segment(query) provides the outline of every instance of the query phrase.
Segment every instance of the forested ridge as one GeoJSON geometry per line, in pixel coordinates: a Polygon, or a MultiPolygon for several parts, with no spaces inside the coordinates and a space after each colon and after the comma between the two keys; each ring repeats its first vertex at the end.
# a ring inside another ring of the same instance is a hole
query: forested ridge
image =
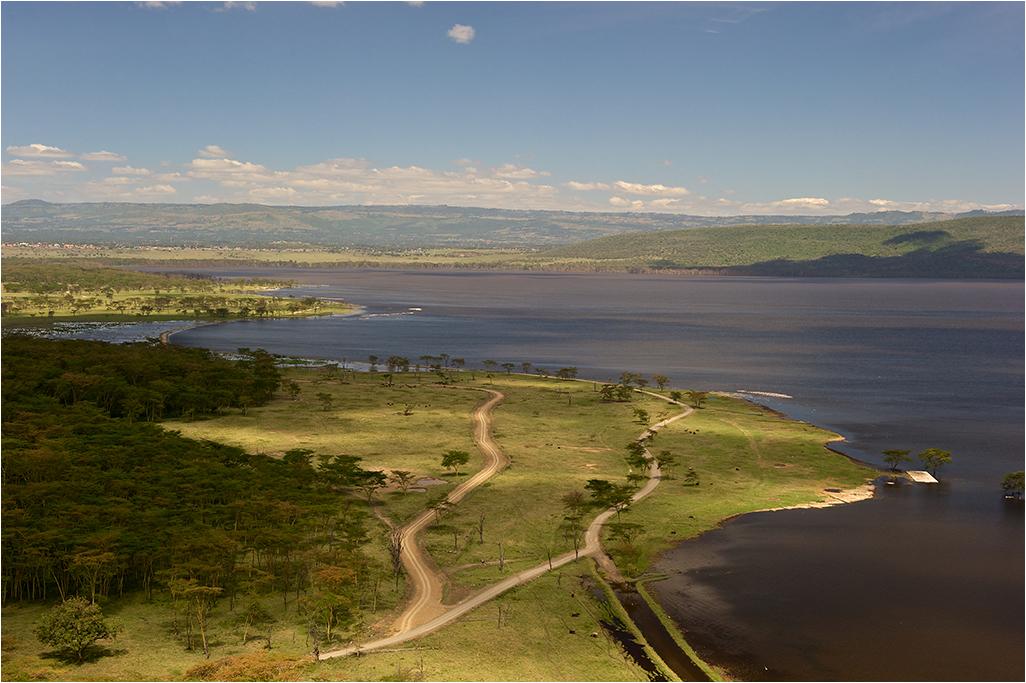
{"type": "Polygon", "coordinates": [[[339,492],[381,474],[361,469],[358,458],[338,454],[315,463],[312,451],[297,449],[275,458],[208,441],[196,441],[153,424],[152,420],[267,402],[281,381],[271,356],[262,351],[244,352],[239,363],[221,359],[206,350],[143,344],[120,346],[80,340],[58,341],[12,337],[3,342],[3,601],[123,594],[129,591],[163,589],[189,609],[188,623],[221,596],[230,600],[278,595],[286,604],[302,595],[311,613],[331,627],[344,620],[352,593],[371,564],[360,552],[365,533],[357,507],[339,492]]]}

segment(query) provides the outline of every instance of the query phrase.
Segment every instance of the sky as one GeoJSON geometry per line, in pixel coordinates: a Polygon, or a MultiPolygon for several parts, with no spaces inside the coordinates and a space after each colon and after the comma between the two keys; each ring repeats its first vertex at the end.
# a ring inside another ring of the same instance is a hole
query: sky
{"type": "Polygon", "coordinates": [[[1024,205],[1025,3],[661,2],[5,2],[0,3],[0,137],[3,203],[26,199],[66,202],[254,203],[280,205],[416,204],[580,211],[665,212],[698,215],[826,215],[885,210],[959,211],[1021,209],[1024,205]]]}

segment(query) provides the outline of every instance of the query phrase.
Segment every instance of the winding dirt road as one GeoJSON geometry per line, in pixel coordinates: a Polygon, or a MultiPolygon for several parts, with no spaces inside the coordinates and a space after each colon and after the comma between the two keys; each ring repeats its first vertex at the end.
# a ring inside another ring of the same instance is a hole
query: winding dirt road
{"type": "MultiPolygon", "coordinates": [[[[403,541],[402,559],[414,585],[414,598],[394,625],[395,634],[382,639],[320,654],[321,658],[348,656],[362,651],[385,648],[431,633],[517,585],[528,582],[550,571],[576,560],[580,556],[594,556],[606,573],[615,580],[622,580],[620,573],[602,548],[600,540],[601,527],[615,511],[610,509],[598,515],[585,531],[585,545],[577,553],[569,552],[516,574],[473,595],[456,605],[441,605],[442,589],[438,575],[416,537],[417,533],[427,525],[435,514],[434,510],[425,510],[401,530],[403,541]]],[[[493,397],[476,408],[473,416],[475,423],[475,439],[486,460],[485,467],[450,493],[446,500],[453,504],[457,503],[469,492],[501,470],[508,461],[492,438],[490,428],[492,410],[506,397],[499,391],[487,390],[493,397]]],[[[649,481],[632,498],[633,502],[640,500],[655,490],[661,480],[661,473],[656,460],[645,450],[650,462],[649,481]]],[[[684,412],[655,424],[638,437],[639,441],[670,423],[691,414],[694,410],[687,406],[684,412]]],[[[665,400],[670,400],[652,392],[643,392],[665,400]]]]}

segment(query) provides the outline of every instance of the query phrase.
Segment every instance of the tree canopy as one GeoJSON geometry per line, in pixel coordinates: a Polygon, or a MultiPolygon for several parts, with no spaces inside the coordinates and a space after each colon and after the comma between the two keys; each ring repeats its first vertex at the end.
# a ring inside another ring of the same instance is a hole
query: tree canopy
{"type": "Polygon", "coordinates": [[[36,636],[43,644],[73,653],[77,658],[79,664],[83,663],[85,650],[96,641],[102,639],[113,639],[124,629],[120,620],[104,618],[100,607],[83,598],[75,597],[64,602],[43,615],[35,630],[36,636]]]}

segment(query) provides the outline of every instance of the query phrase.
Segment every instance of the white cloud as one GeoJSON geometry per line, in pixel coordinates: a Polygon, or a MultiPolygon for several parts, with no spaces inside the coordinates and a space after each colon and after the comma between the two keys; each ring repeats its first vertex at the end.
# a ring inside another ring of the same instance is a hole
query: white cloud
{"type": "Polygon", "coordinates": [[[312,0],[311,3],[316,6],[332,8],[345,5],[345,3],[341,1],[329,0],[312,0]]]}
{"type": "Polygon", "coordinates": [[[768,204],[769,207],[777,207],[783,209],[803,208],[806,209],[821,209],[830,205],[829,200],[822,198],[792,198],[773,202],[768,204]]]}
{"type": "Polygon", "coordinates": [[[672,166],[672,162],[668,160],[663,160],[659,162],[659,165],[667,167],[672,166]]]}
{"type": "Polygon", "coordinates": [[[115,167],[111,169],[113,173],[125,175],[150,175],[152,172],[147,169],[141,168],[134,168],[130,166],[126,166],[124,167],[115,167]]]}
{"type": "Polygon", "coordinates": [[[17,156],[33,158],[69,158],[74,156],[73,153],[59,148],[35,143],[25,146],[10,146],[6,148],[7,153],[17,156]]]}
{"type": "Polygon", "coordinates": [[[7,175],[30,176],[52,176],[61,175],[71,172],[87,171],[86,166],[74,161],[28,161],[16,159],[2,164],[2,174],[7,175]]]}
{"type": "Polygon", "coordinates": [[[612,186],[602,183],[580,183],[575,181],[564,183],[565,186],[578,191],[607,190],[611,190],[612,186]]]}
{"type": "Polygon", "coordinates": [[[222,148],[216,145],[208,145],[208,146],[198,151],[197,154],[201,157],[211,159],[228,159],[233,155],[231,151],[222,148]]]}
{"type": "Polygon", "coordinates": [[[614,196],[609,199],[609,203],[614,206],[635,209],[640,209],[644,206],[644,202],[641,200],[627,200],[617,196],[614,196]]]}
{"type": "Polygon", "coordinates": [[[182,4],[180,0],[147,0],[145,1],[139,1],[135,3],[138,7],[150,9],[165,9],[170,6],[182,4]]]}
{"type": "Polygon", "coordinates": [[[495,177],[508,178],[530,178],[542,176],[548,176],[552,174],[545,172],[539,172],[529,168],[518,165],[507,163],[493,170],[495,177]]]}
{"type": "Polygon", "coordinates": [[[127,157],[118,154],[105,151],[99,151],[101,152],[79,154],[79,159],[86,161],[127,161],[127,157]]]}
{"type": "Polygon", "coordinates": [[[459,24],[455,24],[447,33],[450,38],[457,43],[464,44],[468,44],[475,36],[475,31],[473,27],[459,24]]]}
{"type": "Polygon", "coordinates": [[[232,187],[237,187],[268,182],[276,182],[282,174],[269,171],[262,165],[228,159],[195,159],[187,165],[187,176],[194,178],[212,179],[232,187]]]}
{"type": "Polygon", "coordinates": [[[614,188],[624,192],[639,195],[651,195],[668,196],[687,195],[691,192],[682,187],[668,187],[660,184],[646,185],[621,181],[615,181],[614,188]]]}
{"type": "Polygon", "coordinates": [[[189,182],[191,179],[181,175],[180,173],[175,172],[173,173],[162,173],[152,176],[153,180],[163,183],[178,182],[189,182]]]}
{"type": "Polygon", "coordinates": [[[455,166],[471,166],[478,165],[480,162],[467,158],[462,158],[453,160],[450,163],[455,166]]]}
{"type": "Polygon", "coordinates": [[[339,158],[325,161],[315,165],[298,167],[295,172],[318,175],[324,174],[333,175],[351,175],[360,172],[369,167],[371,162],[365,159],[355,159],[339,158]]]}
{"type": "Polygon", "coordinates": [[[267,188],[256,188],[249,191],[249,195],[256,201],[271,201],[284,199],[291,200],[300,195],[299,192],[293,188],[289,187],[271,187],[267,188]]]}
{"type": "Polygon", "coordinates": [[[214,10],[220,12],[228,11],[236,9],[241,9],[251,11],[256,11],[256,2],[244,2],[228,1],[223,3],[222,7],[214,10]]]}

